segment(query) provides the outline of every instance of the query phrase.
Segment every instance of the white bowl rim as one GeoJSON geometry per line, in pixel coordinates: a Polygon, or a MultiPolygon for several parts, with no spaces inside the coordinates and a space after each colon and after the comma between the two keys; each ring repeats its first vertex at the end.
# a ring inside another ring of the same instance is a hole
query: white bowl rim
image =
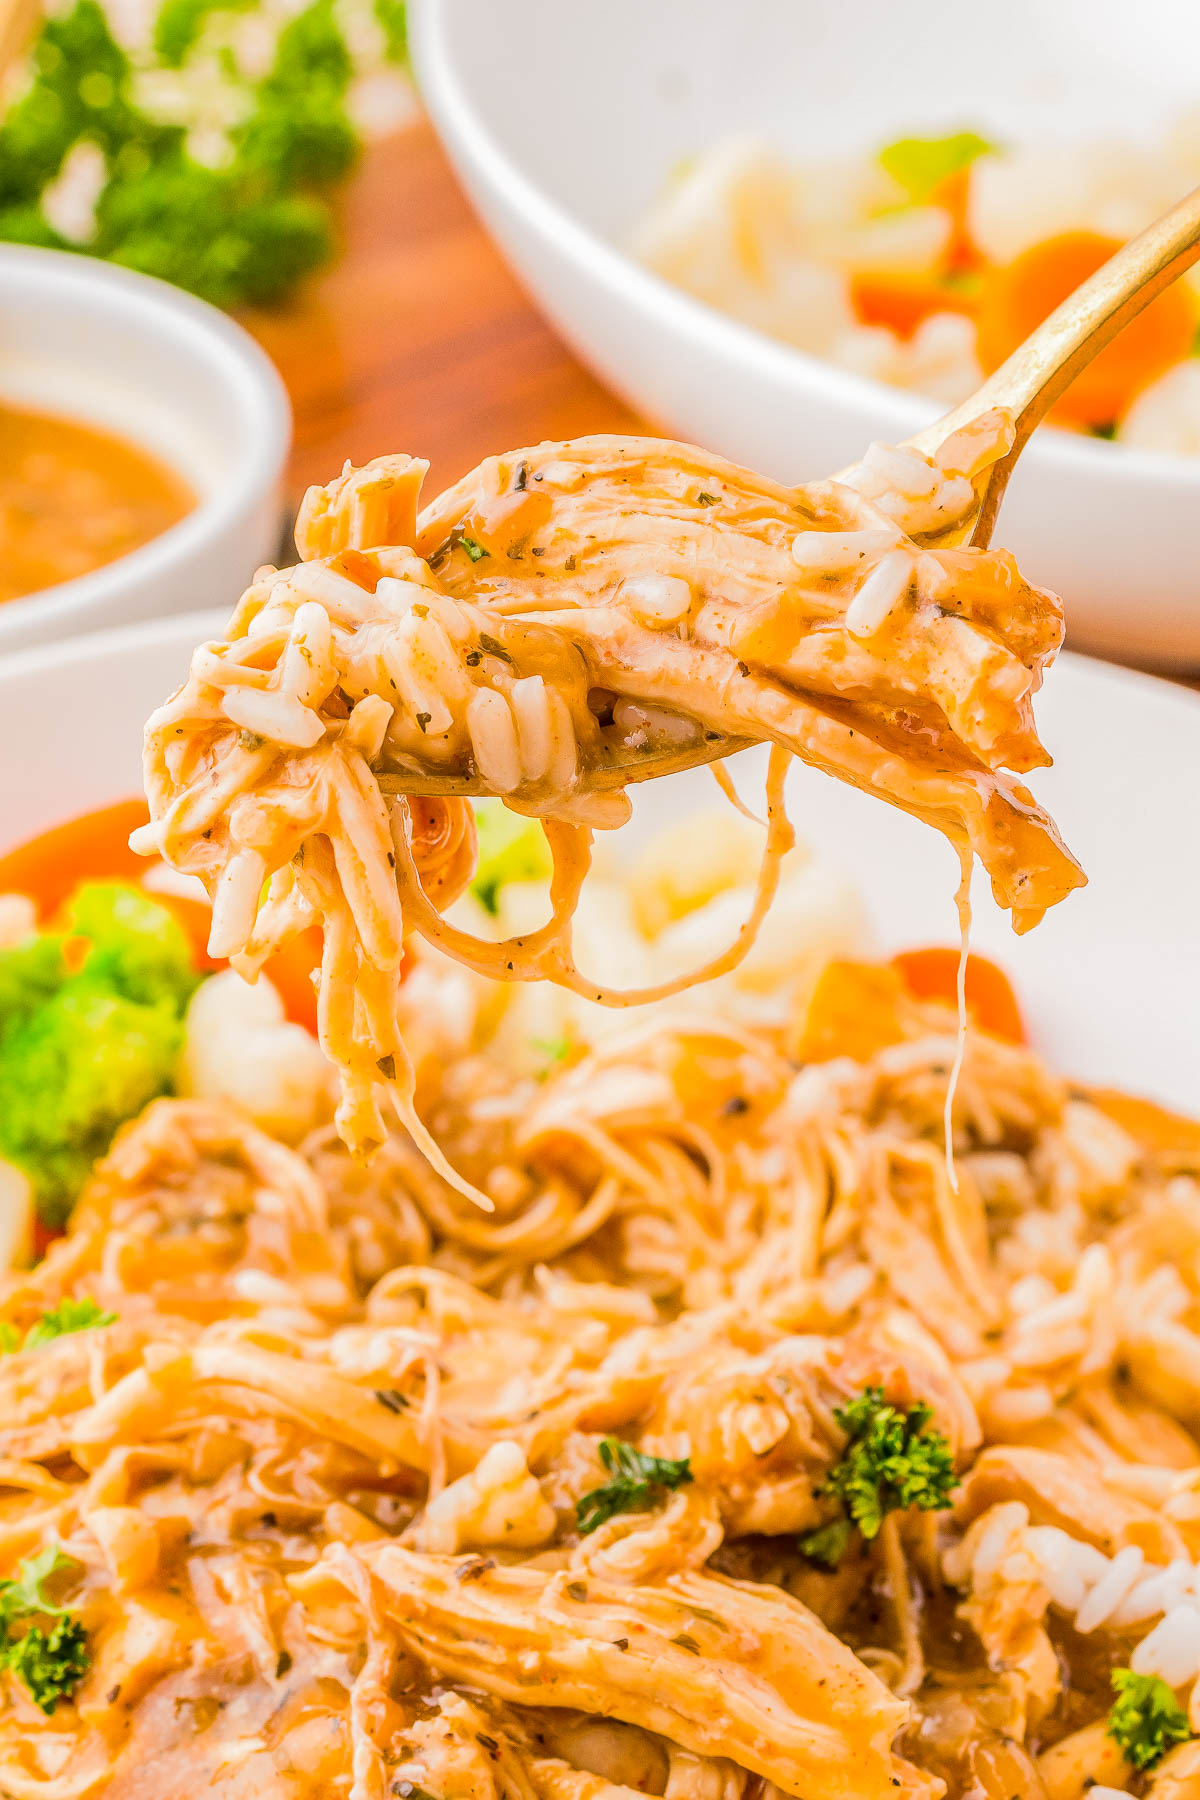
{"type": "Polygon", "coordinates": [[[95,285],[127,294],[142,316],[172,315],[203,342],[211,363],[225,375],[230,389],[236,391],[247,421],[216,489],[174,524],[139,547],[87,573],[4,603],[4,619],[35,623],[39,634],[69,631],[76,620],[86,625],[132,582],[168,578],[172,569],[198,557],[280,479],[292,438],[292,410],[286,388],[273,362],[244,328],[215,307],[166,282],[77,252],[0,244],[0,265],[32,270],[40,286],[85,294],[95,285]]]}
{"type": "MultiPolygon", "coordinates": [[[[587,273],[610,288],[625,288],[663,326],[684,330],[710,353],[752,365],[761,377],[792,387],[800,374],[829,400],[853,399],[877,415],[887,414],[890,433],[896,442],[933,422],[946,411],[941,405],[786,344],[736,320],[660,276],[581,221],[534,182],[481,120],[461,79],[450,46],[447,17],[454,0],[413,0],[409,41],[423,101],[439,126],[448,121],[467,147],[473,165],[497,191],[507,190],[539,235],[579,261],[587,273]]],[[[1094,479],[1139,477],[1149,482],[1175,481],[1190,489],[1200,486],[1200,460],[1048,428],[1036,435],[1029,452],[1049,463],[1094,479]]]]}

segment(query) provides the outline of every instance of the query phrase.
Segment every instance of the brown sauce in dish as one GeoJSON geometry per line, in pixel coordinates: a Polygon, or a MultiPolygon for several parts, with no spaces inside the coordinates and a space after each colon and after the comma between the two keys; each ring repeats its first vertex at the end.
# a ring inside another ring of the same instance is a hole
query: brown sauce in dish
{"type": "Polygon", "coordinates": [[[174,470],[141,447],[105,432],[70,420],[0,405],[0,602],[22,597],[88,573],[143,545],[183,518],[195,504],[195,494],[174,470]]]}

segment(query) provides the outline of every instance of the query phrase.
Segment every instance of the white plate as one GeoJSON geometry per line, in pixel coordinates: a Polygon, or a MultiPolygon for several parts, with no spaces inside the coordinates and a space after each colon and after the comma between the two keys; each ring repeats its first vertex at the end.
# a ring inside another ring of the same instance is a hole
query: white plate
{"type": "MultiPolygon", "coordinates": [[[[937,414],[935,406],[767,339],[684,294],[633,262],[621,247],[677,161],[733,131],[754,133],[801,154],[871,148],[900,134],[975,125],[1002,140],[1126,132],[1157,138],[1173,115],[1195,105],[1200,13],[1193,0],[1142,0],[1134,32],[1122,0],[1013,0],[964,12],[960,0],[736,0],[414,0],[412,42],[422,94],[465,185],[525,283],[580,354],[652,421],[788,483],[828,473],[850,462],[872,438],[901,439],[937,414]]],[[[1027,451],[1006,503],[1000,534],[1036,581],[1062,592],[1074,641],[1107,654],[1177,666],[1200,664],[1200,463],[1045,430],[1027,451]]]]}
{"type": "MultiPolygon", "coordinates": [[[[1059,765],[1033,782],[1092,877],[1088,888],[1065,901],[1034,933],[1017,940],[977,879],[974,943],[997,957],[1016,980],[1037,1044],[1057,1068],[1081,1078],[1117,1084],[1200,1114],[1200,839],[1195,830],[1195,786],[1200,764],[1200,698],[1162,682],[1066,656],[1051,673],[1040,707],[1043,734],[1059,765]]],[[[166,620],[0,659],[0,850],[86,810],[139,792],[141,722],[184,676],[192,645],[219,632],[225,615],[204,614],[166,620]]],[[[792,815],[802,835],[850,872],[862,886],[883,949],[955,940],[955,859],[941,837],[874,800],[797,766],[790,791],[792,815]]],[[[704,771],[642,788],[631,833],[644,834],[684,809],[712,805],[716,792],[704,771]]],[[[753,791],[754,752],[732,766],[748,795],[753,791]]]]}

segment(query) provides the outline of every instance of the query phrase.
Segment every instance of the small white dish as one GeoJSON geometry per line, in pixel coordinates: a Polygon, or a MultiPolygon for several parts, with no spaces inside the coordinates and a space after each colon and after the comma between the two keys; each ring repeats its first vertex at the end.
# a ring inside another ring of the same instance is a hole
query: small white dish
{"type": "MultiPolygon", "coordinates": [[[[464,184],[526,285],[579,353],[655,424],[790,483],[829,473],[855,459],[872,439],[900,440],[936,416],[937,407],[766,338],[676,289],[634,261],[622,246],[677,162],[737,131],[804,155],[869,149],[896,136],[973,126],[1002,141],[1118,133],[1157,139],[1172,116],[1195,104],[1194,70],[1200,50],[1200,12],[1186,0],[1145,0],[1131,34],[1128,9],[1114,0],[1019,0],[964,16],[958,0],[928,0],[919,10],[882,0],[605,0],[413,0],[412,45],[421,93],[464,184]]],[[[1015,550],[1030,578],[1063,594],[1073,642],[1108,655],[1177,667],[1200,665],[1200,462],[1043,430],[1026,452],[1001,516],[1000,540],[1015,550]]]]}
{"type": "MultiPolygon", "coordinates": [[[[1035,932],[1016,939],[978,876],[972,945],[997,959],[1015,981],[1035,1045],[1055,1068],[1080,1079],[1116,1085],[1200,1115],[1200,937],[1195,926],[1195,897],[1200,888],[1200,839],[1192,828],[1195,771],[1200,767],[1200,697],[1172,685],[1067,655],[1052,671],[1038,708],[1044,737],[1059,763],[1032,781],[1090,875],[1090,885],[1055,909],[1035,932]]],[[[184,679],[193,645],[219,632],[229,609],[146,624],[0,658],[0,852],[81,813],[141,792],[141,731],[144,718],[184,679]]],[[[797,765],[789,783],[789,808],[800,835],[856,880],[883,951],[956,941],[956,859],[941,836],[882,803],[797,765]]],[[[634,846],[657,827],[718,802],[708,770],[637,789],[634,823],[616,844],[634,846]]],[[[740,786],[752,799],[757,752],[748,752],[730,765],[740,786]]]]}
{"type": "Polygon", "coordinates": [[[0,606],[0,651],[235,598],[260,563],[274,556],[281,528],[281,483],[291,435],[291,405],[275,368],[247,332],[217,310],[168,285],[80,255],[5,245],[0,247],[0,401],[77,420],[133,441],[178,470],[197,495],[197,504],[179,523],[138,549],[90,573],[0,606]]]}

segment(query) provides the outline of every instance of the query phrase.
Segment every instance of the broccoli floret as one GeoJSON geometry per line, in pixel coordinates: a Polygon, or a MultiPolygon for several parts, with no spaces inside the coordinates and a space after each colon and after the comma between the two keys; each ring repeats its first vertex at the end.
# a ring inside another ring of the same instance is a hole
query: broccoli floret
{"type": "Polygon", "coordinates": [[[387,58],[393,62],[403,64],[408,60],[407,14],[405,0],[374,0],[375,15],[384,35],[387,58]]]}
{"type": "Polygon", "coordinates": [[[344,104],[354,66],[329,0],[316,0],[280,32],[273,67],[258,88],[255,110],[234,135],[240,167],[265,172],[278,192],[329,185],[347,174],[357,157],[358,139],[344,104]]]}
{"type": "Polygon", "coordinates": [[[218,12],[243,12],[251,9],[257,0],[164,0],[155,22],[153,40],[155,53],[167,67],[179,68],[197,42],[209,17],[218,12]]]}
{"type": "Polygon", "coordinates": [[[122,882],[84,882],[77,890],[66,912],[68,930],[90,941],[83,970],[93,983],[105,983],[123,997],[149,1006],[164,1002],[181,1014],[199,982],[187,936],[174,915],[140,889],[122,882]]]}
{"type": "Polygon", "coordinates": [[[0,204],[35,203],[46,185],[57,175],[70,149],[80,141],[94,142],[111,158],[132,141],[141,140],[155,153],[181,135],[175,129],[156,126],[133,106],[129,94],[131,69],[128,57],[113,38],[104,13],[95,0],[78,0],[70,12],[46,19],[33,49],[31,85],[10,109],[0,130],[0,204]]]}
{"type": "Polygon", "coordinates": [[[1186,1711],[1167,1682],[1154,1675],[1138,1674],[1127,1668],[1118,1668],[1112,1672],[1112,1685],[1117,1697],[1108,1717],[1107,1734],[1117,1744],[1128,1761],[1139,1770],[1151,1769],[1175,1745],[1188,1741],[1192,1736],[1186,1711]]]}
{"type": "Polygon", "coordinates": [[[280,190],[328,186],[347,174],[357,158],[359,139],[339,100],[332,100],[322,83],[313,90],[294,94],[265,92],[251,117],[234,134],[240,168],[265,171],[280,190]]]}
{"type": "Polygon", "coordinates": [[[314,0],[312,4],[290,21],[281,32],[277,41],[274,66],[262,85],[269,92],[301,94],[320,82],[337,95],[344,95],[353,74],[352,59],[335,17],[332,0],[314,0]]]}
{"type": "Polygon", "coordinates": [[[315,200],[274,196],[246,182],[235,170],[212,170],[180,157],[129,178],[113,181],[98,205],[96,252],[126,266],[181,286],[224,308],[248,301],[265,305],[282,296],[298,279],[327,259],[333,245],[328,210],[315,200]]]}
{"type": "Polygon", "coordinates": [[[499,912],[499,890],[508,883],[546,879],[552,871],[552,862],[544,834],[536,820],[525,819],[511,811],[500,800],[483,800],[474,805],[479,850],[476,871],[470,891],[493,917],[499,912]]]}
{"type": "Polygon", "coordinates": [[[86,970],[71,978],[0,1046],[0,1152],[25,1170],[34,1182],[39,1213],[49,1224],[63,1223],[95,1160],[106,1151],[118,1126],[170,1086],[182,1039],[181,1015],[170,1003],[144,1005],[98,984],[86,970]]]}
{"type": "Polygon", "coordinates": [[[39,1213],[50,1223],[63,1222],[95,1159],[106,1151],[118,1126],[170,1086],[182,1038],[182,1015],[198,981],[186,935],[170,911],[135,887],[114,881],[82,884],[63,916],[64,934],[40,933],[0,957],[0,1153],[25,1169],[34,1182],[39,1213]]]}
{"type": "Polygon", "coordinates": [[[0,951],[0,1045],[58,991],[67,974],[62,938],[56,934],[38,933],[11,949],[0,951]]]}
{"type": "MultiPolygon", "coordinates": [[[[334,240],[330,210],[309,192],[335,182],[351,168],[359,145],[344,102],[354,66],[329,0],[316,0],[281,30],[271,72],[248,93],[252,110],[231,136],[234,160],[223,168],[202,167],[187,154],[183,127],[156,123],[133,104],[130,61],[112,38],[97,0],[77,0],[71,13],[45,22],[35,47],[31,85],[0,126],[0,238],[79,249],[179,285],[220,306],[273,303],[332,254],[334,240]],[[97,203],[94,235],[86,245],[67,246],[38,210],[40,198],[74,144],[95,142],[105,154],[109,177],[97,203]]],[[[243,10],[253,0],[169,0],[156,26],[156,52],[169,67],[184,63],[211,12],[243,10]]]]}

